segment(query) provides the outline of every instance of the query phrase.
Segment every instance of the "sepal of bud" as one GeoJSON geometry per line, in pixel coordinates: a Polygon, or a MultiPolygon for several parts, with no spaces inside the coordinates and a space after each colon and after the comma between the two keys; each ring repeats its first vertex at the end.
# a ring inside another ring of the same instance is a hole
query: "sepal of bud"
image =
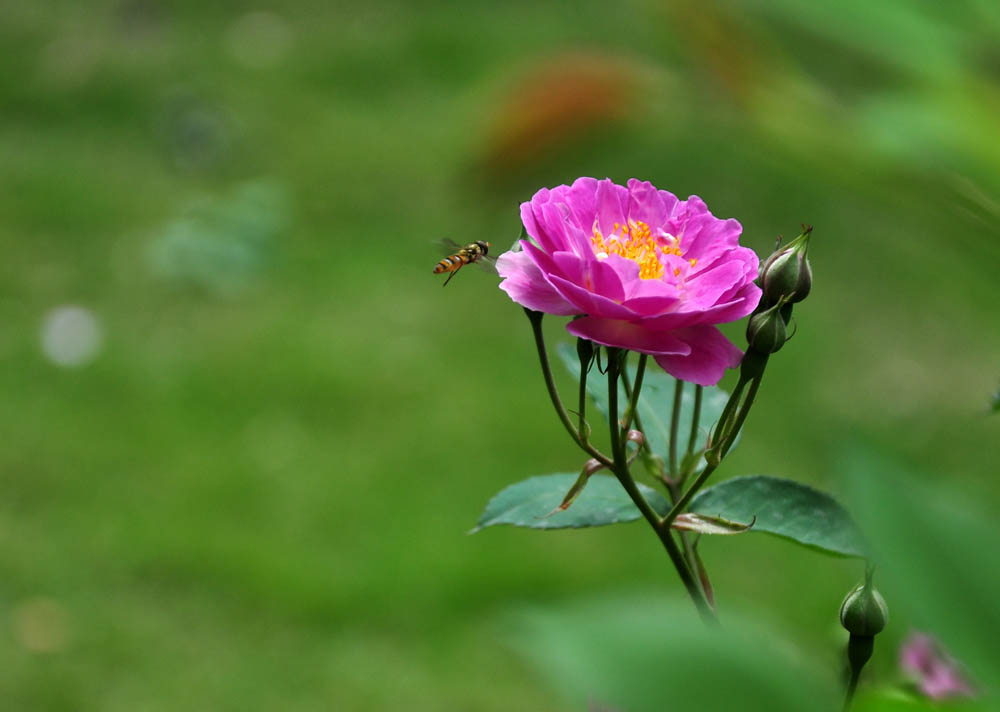
{"type": "Polygon", "coordinates": [[[545,517],[567,510],[583,490],[592,475],[603,468],[604,466],[598,459],[589,459],[584,465],[579,476],[565,496],[560,505],[546,515],[545,517]]]}
{"type": "Polygon", "coordinates": [[[840,608],[840,621],[842,626],[854,636],[865,637],[873,637],[882,631],[888,623],[889,615],[887,606],[882,596],[872,585],[872,579],[873,569],[869,568],[866,572],[866,577],[864,583],[858,585],[847,594],[840,608]]]}
{"type": "Polygon", "coordinates": [[[791,304],[803,300],[811,290],[812,280],[812,272],[807,255],[809,238],[812,230],[812,226],[803,226],[803,232],[786,246],[778,249],[764,262],[760,269],[759,278],[764,300],[772,304],[783,298],[791,304]]]}
{"type": "Polygon", "coordinates": [[[751,350],[764,354],[774,353],[782,347],[787,339],[786,321],[780,313],[785,304],[784,298],[769,309],[753,315],[748,323],[746,336],[751,350]]]}
{"type": "Polygon", "coordinates": [[[582,371],[589,371],[593,361],[595,353],[594,345],[592,341],[584,338],[578,338],[576,348],[582,371]]]}

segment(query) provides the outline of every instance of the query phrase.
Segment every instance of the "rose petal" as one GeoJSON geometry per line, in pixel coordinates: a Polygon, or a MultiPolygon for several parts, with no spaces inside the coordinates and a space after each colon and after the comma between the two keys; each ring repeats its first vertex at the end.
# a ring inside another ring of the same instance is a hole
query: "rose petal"
{"type": "Polygon", "coordinates": [[[583,317],[571,321],[567,326],[568,331],[578,337],[585,338],[600,344],[656,355],[672,355],[681,359],[691,352],[691,346],[680,339],[672,331],[651,331],[638,324],[615,319],[607,319],[591,317],[583,317]]]}
{"type": "Polygon", "coordinates": [[[617,319],[635,320],[637,315],[627,308],[616,302],[602,295],[590,291],[559,276],[550,275],[549,280],[553,287],[568,301],[578,307],[578,313],[617,319]]]}
{"type": "Polygon", "coordinates": [[[629,196],[628,207],[628,221],[642,221],[653,229],[665,223],[669,214],[669,210],[661,194],[667,191],[658,191],[650,182],[643,182],[631,178],[627,183],[629,196]]]}
{"type": "Polygon", "coordinates": [[[734,284],[740,284],[744,275],[744,263],[737,261],[719,263],[713,268],[699,274],[698,279],[688,279],[687,299],[689,303],[705,308],[709,308],[717,303],[722,295],[731,290],[734,284]]]}
{"type": "Polygon", "coordinates": [[[685,356],[665,355],[655,355],[655,360],[664,370],[676,378],[704,386],[715,386],[723,376],[726,369],[738,366],[742,358],[742,352],[725,337],[716,327],[709,325],[698,325],[672,331],[673,335],[687,344],[691,350],[690,354],[685,356]]]}
{"type": "Polygon", "coordinates": [[[500,286],[515,302],[530,309],[556,315],[570,316],[580,312],[563,298],[545,279],[540,269],[525,252],[508,251],[500,255],[497,261],[497,270],[503,279],[500,286]]]}
{"type": "Polygon", "coordinates": [[[620,227],[627,224],[626,217],[628,194],[625,188],[614,184],[609,178],[598,182],[598,186],[596,198],[596,212],[595,221],[602,235],[609,236],[614,230],[616,222],[620,227]]]}
{"type": "Polygon", "coordinates": [[[596,197],[598,181],[594,178],[582,177],[576,180],[565,192],[563,199],[569,207],[572,213],[572,223],[589,235],[591,231],[596,210],[596,197]]]}

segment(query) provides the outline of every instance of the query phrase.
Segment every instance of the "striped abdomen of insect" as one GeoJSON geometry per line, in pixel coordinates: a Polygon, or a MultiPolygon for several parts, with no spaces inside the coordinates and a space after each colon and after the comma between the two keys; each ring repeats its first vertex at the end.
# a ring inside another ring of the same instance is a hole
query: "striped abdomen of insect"
{"type": "Polygon", "coordinates": [[[487,255],[490,243],[483,241],[476,241],[460,248],[453,254],[446,257],[438,262],[433,271],[436,274],[447,272],[452,273],[445,282],[445,285],[462,266],[474,262],[487,255]]]}

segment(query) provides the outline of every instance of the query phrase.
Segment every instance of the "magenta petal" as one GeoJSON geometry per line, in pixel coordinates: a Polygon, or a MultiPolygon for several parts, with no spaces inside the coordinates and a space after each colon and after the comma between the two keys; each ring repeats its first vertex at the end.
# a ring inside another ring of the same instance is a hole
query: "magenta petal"
{"type": "Polygon", "coordinates": [[[726,369],[738,366],[742,358],[742,352],[725,337],[716,327],[708,325],[699,325],[676,330],[671,333],[688,344],[691,350],[688,356],[655,355],[656,361],[666,372],[679,379],[705,386],[715,386],[723,376],[726,369]]]}
{"type": "Polygon", "coordinates": [[[628,194],[625,188],[614,184],[609,178],[598,182],[598,186],[596,198],[596,222],[602,234],[607,236],[613,233],[615,224],[622,226],[627,224],[626,217],[628,194]]]}
{"type": "Polygon", "coordinates": [[[589,264],[588,281],[583,284],[590,290],[620,304],[626,295],[619,275],[612,265],[608,264],[608,260],[592,260],[589,264]]]}
{"type": "Polygon", "coordinates": [[[732,261],[719,264],[711,270],[700,274],[697,280],[692,279],[689,284],[688,299],[696,304],[709,307],[717,303],[722,295],[731,289],[733,285],[741,283],[745,270],[742,262],[732,261]]]}
{"type": "Polygon", "coordinates": [[[708,214],[689,223],[689,238],[685,246],[686,256],[704,260],[708,260],[720,253],[729,251],[738,246],[738,240],[743,228],[739,222],[733,219],[721,221],[708,214]]]}
{"type": "Polygon", "coordinates": [[[532,205],[529,201],[520,204],[520,212],[522,223],[527,233],[537,244],[541,244],[540,235],[541,231],[535,219],[532,205]]]}
{"type": "Polygon", "coordinates": [[[622,303],[637,314],[650,314],[663,315],[676,308],[680,301],[676,295],[662,294],[658,295],[632,297],[622,303]]]}
{"type": "Polygon", "coordinates": [[[557,274],[574,283],[579,284],[583,282],[586,265],[586,261],[574,252],[563,250],[551,254],[552,261],[558,270],[557,274]]]}
{"type": "MultiPolygon", "coordinates": [[[[637,298],[667,296],[672,297],[677,297],[679,293],[676,285],[661,279],[642,279],[638,278],[638,265],[634,271],[636,278],[627,285],[628,289],[627,300],[637,298]]],[[[626,264],[635,264],[623,258],[617,258],[626,264]]],[[[608,258],[609,261],[619,256],[613,255],[608,258]]]]}
{"type": "Polygon", "coordinates": [[[615,319],[606,319],[591,317],[583,317],[571,321],[567,326],[567,330],[576,336],[590,340],[603,345],[633,350],[641,353],[671,355],[682,358],[691,352],[691,347],[670,331],[650,331],[637,324],[615,319]]]}
{"type": "Polygon", "coordinates": [[[558,266],[550,255],[541,249],[523,239],[520,243],[522,250],[529,255],[532,260],[539,268],[544,275],[561,274],[558,266]]]}
{"type": "Polygon", "coordinates": [[[665,208],[665,220],[669,219],[669,217],[673,215],[679,203],[679,199],[671,192],[664,190],[658,190],[659,194],[665,208]]]}
{"type": "Polygon", "coordinates": [[[657,190],[651,183],[630,179],[627,184],[629,193],[628,216],[629,221],[641,221],[655,229],[666,222],[669,212],[661,194],[667,192],[657,190]]]}
{"type": "Polygon", "coordinates": [[[718,304],[710,310],[706,310],[707,318],[700,323],[726,323],[740,319],[748,315],[756,309],[763,291],[753,283],[748,281],[728,302],[718,304]]]}
{"type": "Polygon", "coordinates": [[[590,315],[618,319],[633,320],[637,317],[632,311],[618,303],[598,294],[589,291],[561,277],[551,274],[549,278],[553,287],[568,301],[580,308],[576,312],[590,315]]]}
{"type": "Polygon", "coordinates": [[[568,189],[565,194],[564,199],[571,211],[573,223],[587,234],[591,233],[596,212],[596,197],[598,182],[595,178],[580,177],[568,189]]]}
{"type": "Polygon", "coordinates": [[[567,215],[568,209],[563,203],[549,202],[536,209],[536,218],[543,222],[553,246],[550,251],[567,249],[571,244],[566,232],[567,215]]]}
{"type": "Polygon", "coordinates": [[[759,261],[751,250],[738,246],[742,228],[737,221],[717,219],[697,195],[682,201],[668,191],[659,190],[647,182],[631,179],[626,188],[606,179],[580,178],[572,184],[539,191],[521,208],[522,220],[533,241],[522,241],[523,252],[501,257],[502,286],[516,302],[551,313],[585,315],[568,326],[569,330],[602,343],[654,354],[665,369],[681,378],[704,384],[717,382],[725,369],[739,363],[740,353],[713,325],[748,315],[760,300],[760,289],[754,285],[759,261]],[[633,240],[621,230],[628,223],[644,223],[656,237],[668,234],[678,238],[683,257],[662,255],[663,279],[642,279],[637,261],[615,254],[596,256],[592,245],[595,228],[606,238],[617,232],[616,239],[633,240]]]}
{"type": "Polygon", "coordinates": [[[542,272],[527,253],[510,251],[500,255],[497,261],[497,270],[503,279],[500,286],[516,303],[533,310],[551,314],[568,316],[576,314],[580,311],[568,302],[546,281],[542,272]]]}
{"type": "Polygon", "coordinates": [[[639,277],[639,267],[637,263],[633,261],[616,254],[611,254],[601,260],[602,264],[614,271],[623,289],[623,296],[618,300],[623,300],[629,296],[638,284],[648,282],[653,280],[641,280],[639,277]]]}

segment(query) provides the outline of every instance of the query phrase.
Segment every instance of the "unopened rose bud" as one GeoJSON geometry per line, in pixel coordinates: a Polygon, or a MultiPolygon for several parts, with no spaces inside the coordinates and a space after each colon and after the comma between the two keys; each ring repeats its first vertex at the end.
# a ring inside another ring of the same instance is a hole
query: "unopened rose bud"
{"type": "Polygon", "coordinates": [[[840,623],[850,634],[846,652],[855,684],[861,670],[872,655],[875,636],[883,630],[888,622],[888,608],[880,593],[872,585],[873,567],[867,567],[864,583],[858,585],[847,594],[840,608],[840,623]]]}
{"type": "Polygon", "coordinates": [[[784,303],[779,303],[767,310],[752,316],[749,321],[746,334],[751,350],[764,354],[774,353],[781,348],[787,339],[786,323],[781,313],[784,303]]]}
{"type": "Polygon", "coordinates": [[[876,635],[884,629],[888,621],[888,608],[882,596],[871,584],[870,578],[864,583],[860,584],[847,594],[841,606],[840,613],[840,620],[843,627],[853,635],[871,637],[876,635]]]}
{"type": "Polygon", "coordinates": [[[811,227],[804,227],[804,232],[786,246],[777,250],[765,261],[760,270],[760,284],[766,302],[773,303],[784,297],[790,303],[801,301],[808,295],[812,284],[812,272],[807,256],[808,244],[812,229],[811,227]]]}

